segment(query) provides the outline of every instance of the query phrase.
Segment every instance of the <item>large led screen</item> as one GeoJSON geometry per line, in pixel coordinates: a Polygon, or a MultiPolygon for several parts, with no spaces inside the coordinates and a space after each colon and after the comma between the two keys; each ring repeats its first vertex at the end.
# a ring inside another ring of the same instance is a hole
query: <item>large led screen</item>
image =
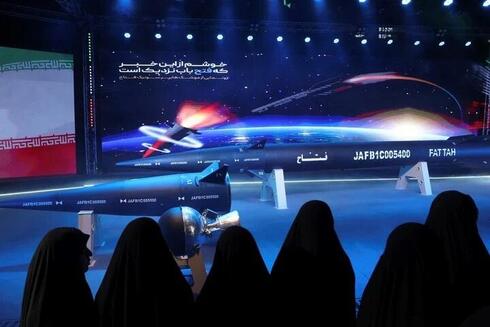
{"type": "Polygon", "coordinates": [[[484,86],[480,75],[485,63],[459,55],[439,58],[401,51],[395,55],[373,56],[359,54],[349,55],[337,50],[297,52],[280,49],[281,45],[272,44],[268,51],[246,50],[211,51],[179,50],[146,51],[142,50],[104,50],[100,55],[98,93],[102,143],[102,167],[109,172],[118,169],[118,163],[130,160],[173,155],[177,153],[236,145],[251,147],[259,142],[265,142],[265,148],[272,144],[324,143],[443,140],[456,136],[476,134],[481,130],[484,110],[484,86]]]}

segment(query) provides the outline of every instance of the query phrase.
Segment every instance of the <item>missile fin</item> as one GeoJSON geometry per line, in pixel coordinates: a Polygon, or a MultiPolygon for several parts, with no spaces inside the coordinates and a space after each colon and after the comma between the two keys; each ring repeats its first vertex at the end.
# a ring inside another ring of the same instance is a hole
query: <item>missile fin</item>
{"type": "Polygon", "coordinates": [[[213,162],[206,167],[201,173],[204,176],[206,176],[219,169],[220,167],[219,163],[220,162],[217,161],[213,162]]]}
{"type": "Polygon", "coordinates": [[[210,171],[210,170],[219,165],[217,163],[213,163],[207,168],[202,172],[206,174],[207,175],[205,175],[199,179],[199,183],[204,182],[218,184],[222,184],[226,183],[226,178],[228,171],[228,165],[224,165],[222,166],[218,169],[210,171]]]}
{"type": "Polygon", "coordinates": [[[246,173],[251,177],[256,177],[262,180],[263,180],[265,175],[263,170],[246,170],[246,173]]]}
{"type": "Polygon", "coordinates": [[[259,141],[248,148],[248,150],[251,150],[264,149],[266,143],[266,139],[263,139],[259,141]]]}

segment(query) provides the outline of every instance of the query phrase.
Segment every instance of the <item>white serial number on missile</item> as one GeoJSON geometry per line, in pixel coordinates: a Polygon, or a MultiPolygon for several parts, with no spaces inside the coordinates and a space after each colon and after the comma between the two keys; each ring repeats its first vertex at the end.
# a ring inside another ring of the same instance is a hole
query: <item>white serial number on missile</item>
{"type": "Polygon", "coordinates": [[[371,160],[382,160],[401,159],[399,158],[405,159],[411,157],[411,153],[408,149],[406,150],[398,150],[364,151],[356,151],[353,159],[354,161],[371,160]]]}

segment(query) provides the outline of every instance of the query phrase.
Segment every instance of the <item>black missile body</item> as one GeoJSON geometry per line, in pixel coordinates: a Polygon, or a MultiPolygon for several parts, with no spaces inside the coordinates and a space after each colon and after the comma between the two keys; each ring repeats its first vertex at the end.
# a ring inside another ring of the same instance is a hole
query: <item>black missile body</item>
{"type": "Polygon", "coordinates": [[[424,160],[429,163],[456,163],[470,161],[477,161],[486,165],[490,160],[490,136],[460,136],[441,141],[397,141],[325,144],[318,143],[274,144],[266,145],[264,140],[248,148],[233,146],[195,150],[121,162],[116,166],[151,168],[172,171],[198,171],[213,162],[229,165],[229,172],[263,171],[269,172],[273,169],[282,169],[286,171],[312,171],[328,169],[349,169],[412,165],[424,160]]]}
{"type": "Polygon", "coordinates": [[[84,210],[93,210],[99,214],[159,216],[167,210],[174,207],[185,206],[191,207],[200,212],[209,209],[218,212],[230,212],[231,202],[230,185],[226,165],[220,168],[218,164],[211,164],[200,173],[190,173],[132,179],[126,180],[66,189],[26,192],[10,195],[0,195],[0,208],[11,208],[56,211],[77,212],[84,210]]]}

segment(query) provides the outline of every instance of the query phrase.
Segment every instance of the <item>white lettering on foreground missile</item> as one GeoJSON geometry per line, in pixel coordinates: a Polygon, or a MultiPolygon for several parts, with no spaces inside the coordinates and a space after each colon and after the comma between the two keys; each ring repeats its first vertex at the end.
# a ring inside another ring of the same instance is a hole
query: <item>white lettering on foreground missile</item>
{"type": "Polygon", "coordinates": [[[76,204],[79,205],[91,205],[102,204],[106,204],[107,202],[107,200],[103,199],[99,200],[78,200],[76,204]]]}
{"type": "Polygon", "coordinates": [[[133,198],[131,199],[120,199],[120,202],[118,203],[126,203],[130,204],[137,203],[156,203],[158,199],[154,198],[133,198]]]}
{"type": "Polygon", "coordinates": [[[357,161],[368,160],[382,160],[403,159],[410,158],[411,154],[410,150],[383,150],[379,151],[356,151],[353,160],[357,161]]]}
{"type": "Polygon", "coordinates": [[[150,162],[148,163],[135,163],[134,165],[135,167],[148,166],[152,166],[152,163],[150,162]]]}
{"type": "Polygon", "coordinates": [[[22,203],[22,206],[25,207],[29,207],[44,206],[48,206],[53,205],[53,201],[37,201],[33,202],[26,202],[22,203]]]}
{"type": "Polygon", "coordinates": [[[212,195],[195,195],[191,197],[191,200],[203,200],[214,199],[218,199],[219,197],[219,195],[214,194],[212,195]]]}
{"type": "Polygon", "coordinates": [[[455,157],[456,155],[456,148],[433,148],[435,149],[430,148],[429,151],[429,157],[455,157]]]}

